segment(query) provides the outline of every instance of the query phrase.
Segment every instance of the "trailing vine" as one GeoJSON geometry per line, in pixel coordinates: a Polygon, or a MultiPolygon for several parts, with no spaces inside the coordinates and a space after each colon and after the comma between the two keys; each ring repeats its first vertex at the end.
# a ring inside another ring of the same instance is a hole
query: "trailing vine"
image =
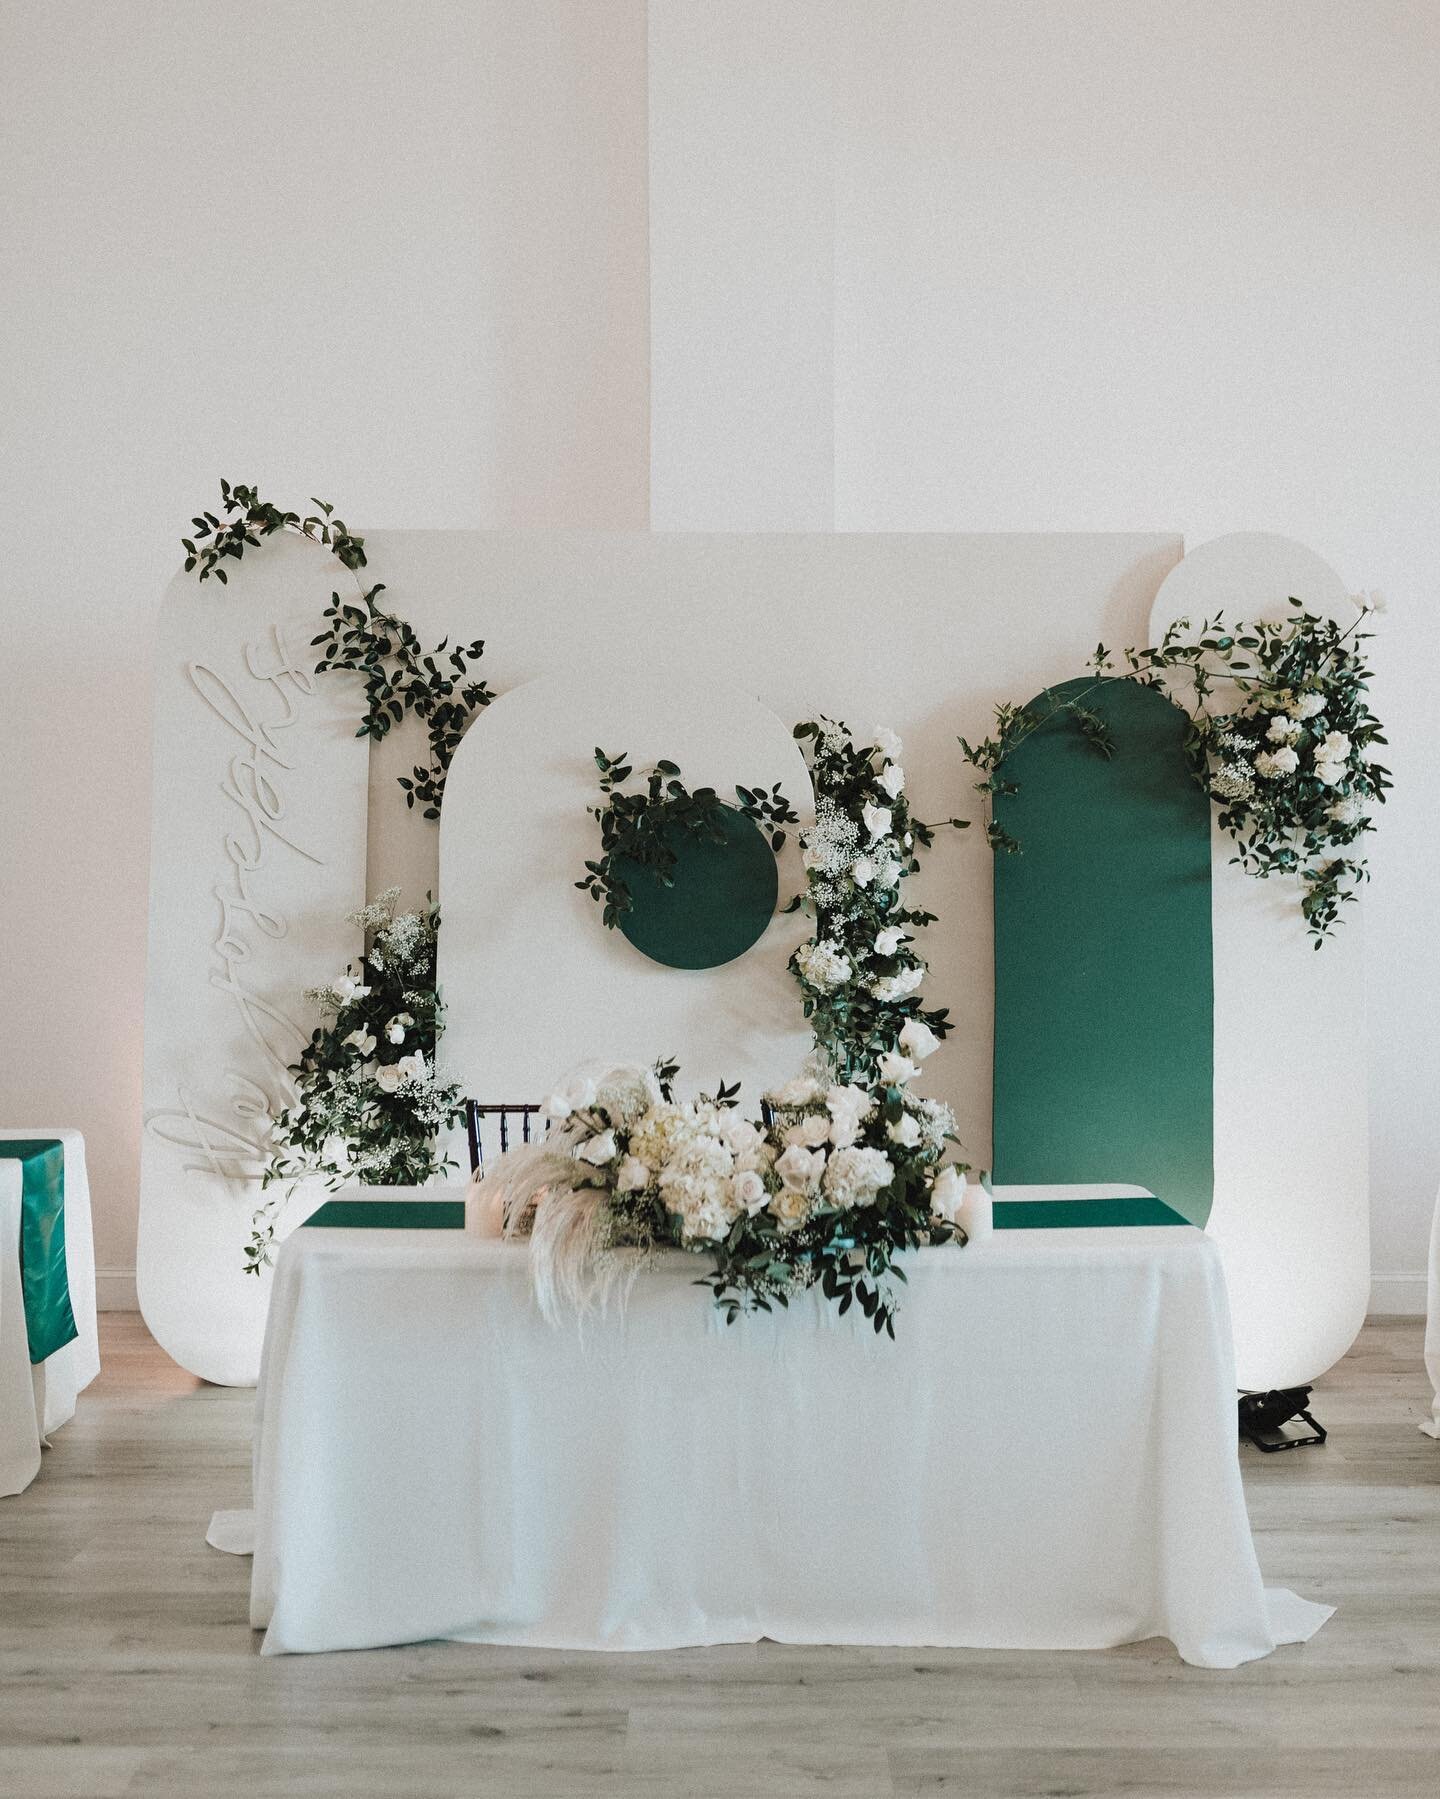
{"type": "Polygon", "coordinates": [[[367,587],[357,573],[367,565],[363,538],[352,533],[327,502],[311,499],[318,513],[303,517],[262,500],[255,487],[221,480],[221,515],[207,511],[192,518],[194,536],[181,539],[186,554],[185,571],[228,584],[225,561],[239,561],[267,537],[288,532],[327,549],[353,575],[358,597],[346,600],[336,591],[324,613],[326,627],[311,643],[320,653],[315,672],[346,671],[362,676],[366,707],[356,734],[381,741],[409,713],[425,724],[428,760],[397,779],[410,808],[420,805],[424,818],[437,821],[446,778],[456,749],[473,718],[495,697],[486,683],[475,678],[474,667],[484,653],[483,639],[451,646],[447,638],[427,653],[409,623],[378,603],[384,584],[367,587]]]}
{"type": "Polygon", "coordinates": [[[632,892],[621,870],[624,864],[648,870],[661,886],[671,887],[679,857],[675,839],[724,843],[723,813],[733,808],[758,823],[777,855],[787,838],[783,826],[799,819],[777,782],[772,789],[736,787],[737,804],[730,808],[711,786],[688,790],[677,763],[662,759],[646,772],[642,788],[627,793],[625,786],[635,772],[624,751],[614,756],[597,747],[594,754],[605,802],[589,810],[600,826],[600,856],[585,862],[586,876],[573,884],[602,904],[604,927],[614,929],[635,904],[632,892]]]}
{"type": "Polygon", "coordinates": [[[1290,875],[1300,880],[1301,912],[1318,950],[1370,874],[1355,846],[1373,827],[1373,811],[1391,789],[1390,771],[1367,753],[1387,740],[1366,699],[1372,672],[1361,647],[1372,635],[1357,628],[1371,607],[1357,601],[1359,617],[1346,628],[1309,612],[1292,596],[1290,616],[1279,622],[1227,624],[1222,613],[1203,622],[1194,637],[1188,619],[1172,622],[1158,646],[1121,651],[1124,672],[1116,676],[1114,658],[1102,643],[1088,664],[1091,684],[1067,696],[1050,689],[1029,706],[997,705],[993,733],[976,745],[959,739],[966,760],[980,773],[988,842],[1000,853],[1017,853],[1023,846],[994,818],[994,799],[1019,791],[1004,767],[1011,752],[1037,729],[1057,718],[1067,719],[1100,755],[1113,756],[1116,747],[1107,723],[1086,703],[1106,681],[1119,678],[1159,687],[1188,714],[1186,748],[1195,777],[1217,808],[1217,822],[1237,846],[1232,861],[1252,876],[1290,875]],[[1240,697],[1228,710],[1213,710],[1221,683],[1240,697]]]}

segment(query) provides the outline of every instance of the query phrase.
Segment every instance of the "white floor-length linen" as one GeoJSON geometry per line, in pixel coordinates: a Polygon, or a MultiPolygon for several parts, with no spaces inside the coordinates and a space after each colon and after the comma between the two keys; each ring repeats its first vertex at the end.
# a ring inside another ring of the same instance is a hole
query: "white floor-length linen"
{"type": "Polygon", "coordinates": [[[33,1129],[0,1128],[0,1139],[59,1139],[64,1147],[64,1207],[67,1277],[78,1337],[36,1366],[30,1363],[19,1259],[23,1172],[20,1160],[0,1158],[0,1498],[22,1492],[38,1474],[45,1439],[73,1416],[78,1395],[100,1371],[92,1227],[83,1137],[79,1131],[37,1127],[33,1129]]]}
{"type": "Polygon", "coordinates": [[[807,1294],[783,1314],[726,1327],[694,1280],[700,1264],[676,1253],[638,1278],[625,1317],[552,1328],[535,1311],[523,1247],[444,1232],[302,1229],[280,1251],[257,1401],[252,1619],[269,1653],[363,1647],[440,1637],[562,1648],[654,1649],[737,1641],[1055,1648],[1102,1647],[1162,1634],[1192,1663],[1227,1668],[1314,1633],[1330,1609],[1262,1588],[1240,1484],[1228,1312],[1217,1251],[1197,1230],[1176,1228],[1003,1232],[979,1249],[929,1249],[907,1258],[909,1285],[893,1343],[807,1294]]]}
{"type": "Polygon", "coordinates": [[[1430,1437],[1440,1438],[1440,1195],[1437,1195],[1430,1240],[1427,1297],[1427,1317],[1424,1347],[1425,1363],[1433,1393],[1431,1417],[1419,1427],[1430,1437]]]}

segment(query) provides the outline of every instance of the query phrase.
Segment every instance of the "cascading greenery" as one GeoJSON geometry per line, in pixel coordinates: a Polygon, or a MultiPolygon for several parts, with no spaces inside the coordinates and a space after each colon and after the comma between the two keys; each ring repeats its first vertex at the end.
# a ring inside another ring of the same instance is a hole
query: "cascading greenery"
{"type": "Polygon", "coordinates": [[[793,731],[807,757],[815,795],[816,823],[800,832],[807,890],[788,909],[801,909],[815,920],[812,939],[795,950],[789,966],[800,987],[821,1064],[838,1081],[874,1082],[879,1065],[911,1024],[940,1039],[951,1029],[947,1008],[927,1008],[919,994],[928,968],[916,946],[916,933],[935,920],[935,914],[906,904],[901,883],[920,869],[920,851],[932,847],[939,828],[965,828],[968,821],[949,819],[931,826],[912,815],[906,794],[899,737],[881,729],[868,744],[856,742],[845,725],[823,718],[798,724],[793,731]]]}
{"type": "Polygon", "coordinates": [[[1355,845],[1374,828],[1373,812],[1391,789],[1390,772],[1369,753],[1387,740],[1366,699],[1372,675],[1363,647],[1372,634],[1358,629],[1370,607],[1357,601],[1357,619],[1347,627],[1311,613],[1292,596],[1288,617],[1276,622],[1227,624],[1222,613],[1204,622],[1192,637],[1190,620],[1175,620],[1158,646],[1122,651],[1123,673],[1102,643],[1090,661],[1091,685],[1065,695],[1049,689],[1028,706],[997,706],[994,732],[976,745],[960,739],[961,751],[982,776],[975,786],[985,799],[987,839],[1001,853],[1016,853],[1023,846],[993,817],[993,800],[1019,790],[1004,770],[1007,756],[1029,733],[1058,717],[1072,723],[1098,753],[1110,756],[1116,747],[1104,720],[1086,703],[1109,679],[1122,678],[1160,687],[1189,715],[1188,749],[1196,777],[1217,808],[1218,823],[1237,845],[1233,861],[1254,877],[1294,876],[1300,884],[1300,911],[1318,950],[1370,874],[1355,845]]]}
{"type": "Polygon", "coordinates": [[[367,566],[363,539],[351,533],[327,502],[311,499],[318,512],[304,517],[263,500],[254,487],[221,480],[221,516],[207,511],[192,518],[193,537],[182,538],[186,571],[227,584],[226,561],[239,561],[267,537],[286,532],[326,548],[355,577],[356,597],[344,598],[336,591],[324,613],[326,628],[311,641],[319,651],[315,672],[353,672],[362,678],[366,707],[356,734],[380,741],[409,714],[422,721],[427,734],[428,760],[398,779],[409,807],[420,806],[426,819],[438,820],[446,775],[461,738],[473,719],[495,697],[486,683],[475,678],[474,668],[484,653],[483,639],[451,646],[446,639],[427,652],[409,623],[378,602],[385,585],[366,586],[357,572],[367,566]]]}

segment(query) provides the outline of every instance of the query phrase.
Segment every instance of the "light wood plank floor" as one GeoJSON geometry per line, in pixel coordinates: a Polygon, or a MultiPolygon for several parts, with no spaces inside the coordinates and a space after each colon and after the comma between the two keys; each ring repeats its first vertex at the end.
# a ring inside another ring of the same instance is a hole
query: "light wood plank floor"
{"type": "Polygon", "coordinates": [[[652,1655],[586,1655],[450,1645],[261,1660],[246,1620],[249,1562],[210,1551],[202,1538],[211,1508],[248,1504],[249,1394],[201,1386],[175,1368],[130,1316],[104,1320],[104,1370],[26,1494],[0,1502],[0,1796],[10,1799],[143,1795],[179,1799],[367,1799],[368,1795],[461,1796],[838,1796],[868,1799],[946,1791],[999,1799],[1014,1795],[1126,1795],[1169,1799],[1421,1795],[1440,1793],[1440,1446],[1417,1433],[1425,1396],[1418,1320],[1374,1321],[1316,1397],[1330,1445],[1268,1458],[1244,1451],[1245,1476],[1265,1576],[1341,1608],[1313,1642],[1228,1674],[1187,1668],[1159,1642],[1103,1653],[1036,1654],[797,1649],[768,1644],[652,1655]]]}

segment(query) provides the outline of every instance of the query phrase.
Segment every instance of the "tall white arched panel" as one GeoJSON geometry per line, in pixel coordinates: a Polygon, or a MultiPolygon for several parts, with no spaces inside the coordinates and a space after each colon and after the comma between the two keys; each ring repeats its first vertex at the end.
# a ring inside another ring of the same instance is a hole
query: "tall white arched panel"
{"type": "Polygon", "coordinates": [[[359,932],[344,919],[364,898],[369,740],[355,736],[361,708],[358,682],[345,675],[314,676],[314,637],[335,582],[336,565],[314,546],[275,540],[237,566],[228,587],[178,575],[161,603],[156,652],[153,812],[137,1284],[140,1308],[155,1339],[187,1370],[221,1385],[251,1384],[257,1375],[270,1281],[243,1272],[243,1252],[268,1150],[266,1121],[294,1096],[287,1072],[316,1024],[301,995],[340,971],[360,949],[359,932]]]}
{"type": "MultiPolygon", "coordinates": [[[[1257,1390],[1306,1385],[1334,1364],[1352,1343],[1365,1317],[1370,1279],[1365,1000],[1361,905],[1350,905],[1336,934],[1316,952],[1300,914],[1298,883],[1280,877],[1259,882],[1231,864],[1233,844],[1214,824],[1213,872],[1215,1189],[1208,1229],[1221,1248],[1230,1293],[1239,1384],[1257,1390]]],[[[1182,616],[1196,625],[1222,609],[1231,620],[1280,620],[1292,595],[1317,613],[1351,623],[1357,615],[1335,571],[1305,547],[1278,536],[1249,533],[1221,538],[1190,552],[1161,585],[1151,617],[1151,642],[1182,616]]]]}
{"type": "MultiPolygon", "coordinates": [[[[504,694],[472,727],[451,766],[442,813],[440,984],[448,1015],[441,1062],[469,1095],[483,1102],[541,1099],[568,1069],[595,1059],[648,1063],[667,1054],[680,1061],[685,1092],[740,1079],[752,1106],[763,1088],[793,1073],[811,1046],[787,958],[808,929],[798,915],[776,917],[756,946],[730,964],[703,970],[678,970],[647,960],[619,932],[604,929],[598,904],[573,884],[598,851],[598,826],[588,810],[599,798],[594,747],[627,754],[639,771],[662,757],[678,763],[689,786],[711,785],[726,799],[735,786],[782,785],[802,819],[813,815],[808,774],[788,725],[740,688],[693,666],[673,674],[623,677],[592,671],[543,677],[504,694]]],[[[780,901],[801,889],[801,872],[793,831],[780,857],[780,901]]]]}

